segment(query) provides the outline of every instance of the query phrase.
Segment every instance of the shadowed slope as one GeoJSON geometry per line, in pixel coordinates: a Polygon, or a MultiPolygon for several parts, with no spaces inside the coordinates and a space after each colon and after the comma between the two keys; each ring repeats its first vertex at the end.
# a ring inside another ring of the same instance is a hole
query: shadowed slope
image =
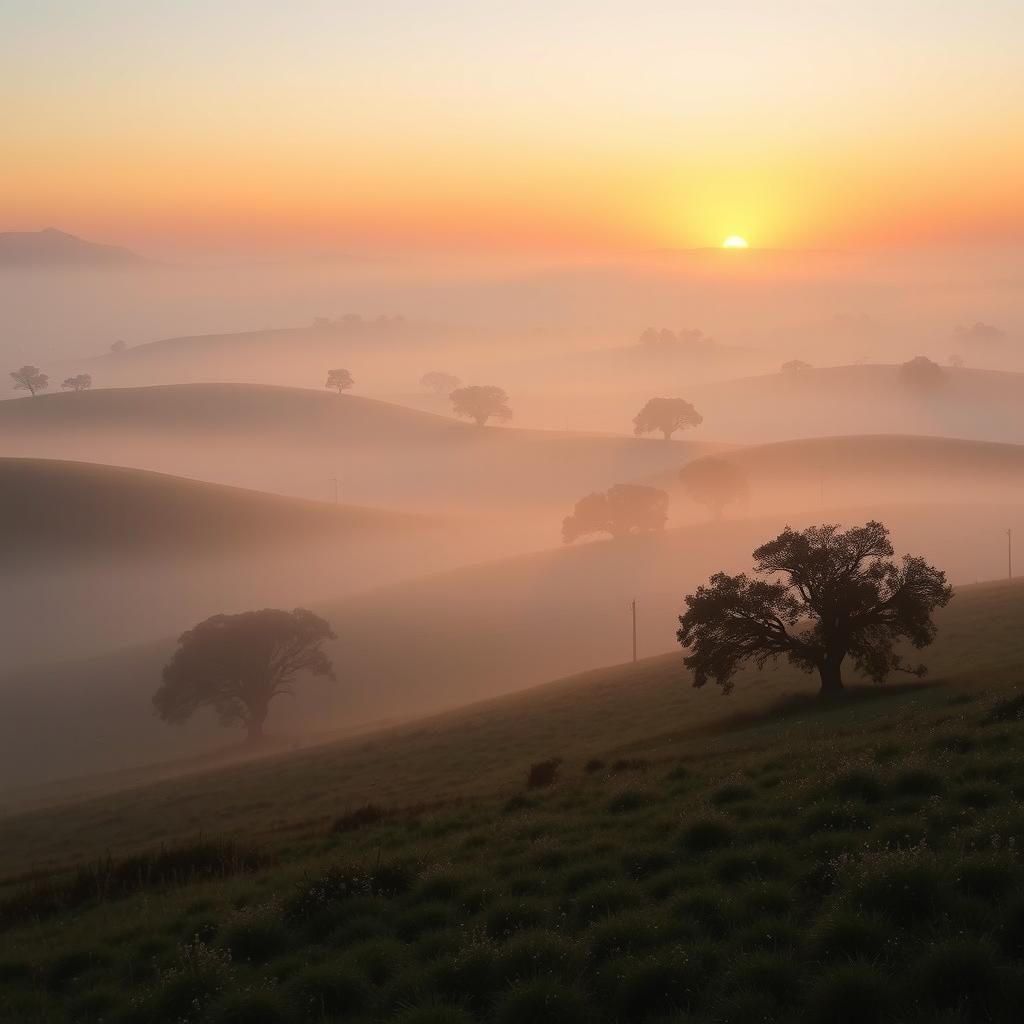
{"type": "Polygon", "coordinates": [[[282,497],[144,471],[75,462],[0,458],[0,555],[8,565],[22,561],[37,565],[40,559],[100,559],[112,557],[195,555],[213,550],[223,554],[239,548],[264,544],[306,542],[314,538],[339,540],[344,536],[424,528],[429,522],[414,516],[363,508],[331,505],[282,497]]]}

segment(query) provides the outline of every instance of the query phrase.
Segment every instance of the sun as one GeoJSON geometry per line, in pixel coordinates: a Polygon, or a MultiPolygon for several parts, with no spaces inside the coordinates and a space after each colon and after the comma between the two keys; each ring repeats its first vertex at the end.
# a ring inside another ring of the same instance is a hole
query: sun
{"type": "Polygon", "coordinates": [[[730,235],[723,240],[722,245],[723,248],[732,249],[744,249],[748,248],[748,244],[746,240],[740,236],[736,235],[730,235]]]}

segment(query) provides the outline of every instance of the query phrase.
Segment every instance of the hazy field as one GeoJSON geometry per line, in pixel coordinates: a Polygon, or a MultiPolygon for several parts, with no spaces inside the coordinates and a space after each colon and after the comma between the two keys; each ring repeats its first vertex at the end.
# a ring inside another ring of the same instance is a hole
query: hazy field
{"type": "Polygon", "coordinates": [[[302,1020],[308,1012],[362,1021],[656,1021],[671,1013],[706,1021],[766,1019],[925,1021],[960,1006],[965,993],[998,1020],[1009,1020],[1019,987],[1019,907],[1012,895],[1021,873],[1019,684],[1024,675],[1021,584],[961,588],[942,620],[929,683],[854,693],[840,705],[775,700],[808,687],[791,673],[748,674],[732,698],[688,689],[676,657],[607,670],[373,737],[7,820],[4,862],[8,875],[31,874],[3,888],[5,1019],[52,1020],[91,1014],[114,1020],[302,1020]],[[73,888],[39,876],[46,860],[68,864],[117,846],[119,857],[161,841],[180,863],[111,861],[73,888]],[[526,768],[546,756],[564,758],[555,787],[523,792],[526,768]],[[209,846],[234,834],[241,846],[209,846]]]}

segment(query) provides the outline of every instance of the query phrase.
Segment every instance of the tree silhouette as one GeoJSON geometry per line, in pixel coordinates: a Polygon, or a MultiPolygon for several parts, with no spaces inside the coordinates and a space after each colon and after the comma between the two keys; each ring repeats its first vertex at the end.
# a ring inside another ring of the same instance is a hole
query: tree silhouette
{"type": "Polygon", "coordinates": [[[482,386],[466,386],[453,390],[450,396],[455,414],[474,420],[479,427],[483,427],[490,418],[506,421],[512,418],[512,410],[507,406],[508,396],[503,389],[490,385],[482,386]]]}
{"type": "Polygon", "coordinates": [[[126,342],[122,340],[117,340],[110,345],[110,352],[117,354],[124,352],[127,348],[126,342]]]}
{"type": "Polygon", "coordinates": [[[633,419],[635,436],[655,432],[662,432],[667,442],[675,431],[698,426],[703,422],[703,418],[690,403],[680,398],[651,398],[633,419]]]}
{"type": "Polygon", "coordinates": [[[24,365],[19,370],[9,372],[14,381],[13,389],[18,390],[27,390],[33,398],[37,393],[46,389],[49,383],[49,378],[47,374],[41,372],[38,367],[30,365],[24,365]]]}
{"type": "Polygon", "coordinates": [[[562,533],[563,543],[571,543],[580,537],[604,532],[615,538],[658,531],[665,527],[669,497],[665,491],[649,486],[619,484],[606,491],[593,493],[577,502],[573,514],[563,520],[562,533]]]}
{"type": "Polygon", "coordinates": [[[918,356],[900,365],[899,375],[903,384],[916,391],[924,393],[935,391],[945,383],[946,373],[939,364],[924,356],[918,356]]]}
{"type": "Polygon", "coordinates": [[[270,703],[278,694],[291,693],[290,683],[299,672],[334,679],[332,663],[321,647],[324,641],[336,638],[327,621],[307,610],[264,609],[233,615],[214,615],[182,634],[172,659],[163,670],[162,684],[152,698],[156,712],[165,722],[184,722],[202,705],[211,705],[223,726],[239,722],[245,724],[249,743],[261,739],[270,703]]]}
{"type": "Polygon", "coordinates": [[[76,392],[80,392],[90,389],[92,385],[92,378],[90,374],[86,373],[66,378],[61,385],[61,389],[76,392]]]}
{"type": "Polygon", "coordinates": [[[791,359],[781,365],[780,370],[784,374],[797,373],[812,369],[812,365],[803,360],[797,359],[791,359]]]}
{"type": "Polygon", "coordinates": [[[931,612],[947,604],[953,594],[943,572],[927,564],[923,558],[906,555],[899,564],[892,560],[893,550],[885,525],[875,521],[842,532],[837,525],[824,525],[797,532],[788,527],[776,538],[753,551],[756,572],[771,578],[765,580],[718,573],[686,599],[687,611],[679,618],[678,643],[691,651],[683,663],[694,672],[693,686],[700,687],[712,680],[729,693],[735,673],[748,659],[761,668],[769,661],[783,657],[802,670],[819,672],[823,696],[843,691],[842,664],[849,656],[857,669],[880,684],[893,671],[906,671],[919,676],[926,673],[923,665],[908,667],[893,647],[902,638],[919,649],[931,643],[936,632],[931,612]]]}
{"type": "Polygon", "coordinates": [[[428,390],[439,396],[448,396],[461,386],[461,380],[456,376],[445,372],[433,371],[425,374],[420,380],[420,384],[428,390]]]}
{"type": "Polygon", "coordinates": [[[324,388],[331,389],[335,389],[340,394],[344,391],[352,388],[354,384],[353,378],[347,369],[341,368],[329,370],[324,388]]]}
{"type": "Polygon", "coordinates": [[[680,472],[680,479],[687,494],[692,500],[709,508],[715,519],[721,519],[726,505],[741,501],[747,497],[749,488],[746,476],[738,466],[728,460],[712,457],[705,457],[690,462],[680,472]]]}

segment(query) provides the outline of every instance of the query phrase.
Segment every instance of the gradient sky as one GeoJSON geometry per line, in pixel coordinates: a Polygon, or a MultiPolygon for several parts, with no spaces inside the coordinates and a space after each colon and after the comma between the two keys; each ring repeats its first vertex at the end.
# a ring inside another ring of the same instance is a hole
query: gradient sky
{"type": "Polygon", "coordinates": [[[706,246],[736,232],[757,246],[812,247],[1024,240],[1024,1],[864,0],[671,2],[382,0],[179,0],[144,4],[134,0],[0,0],[0,101],[4,138],[0,175],[0,229],[34,229],[52,224],[90,237],[141,245],[424,243],[586,248],[706,246]]]}

